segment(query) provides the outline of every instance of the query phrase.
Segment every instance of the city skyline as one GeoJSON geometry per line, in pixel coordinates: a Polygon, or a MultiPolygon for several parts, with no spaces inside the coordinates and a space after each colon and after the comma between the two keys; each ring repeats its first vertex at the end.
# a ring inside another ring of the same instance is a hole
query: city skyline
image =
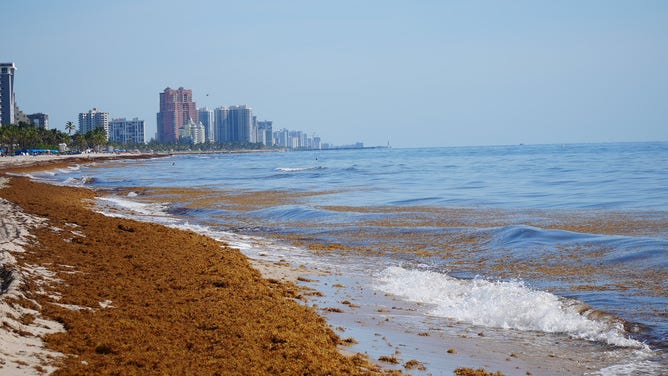
{"type": "MultiPolygon", "coordinates": [[[[334,145],[320,143],[320,137],[310,137],[302,131],[290,131],[284,128],[274,133],[272,128],[273,120],[258,120],[251,107],[244,105],[219,106],[214,110],[210,110],[206,107],[198,108],[193,96],[192,90],[181,87],[175,90],[168,87],[159,94],[159,111],[156,115],[157,123],[157,130],[149,142],[153,141],[164,144],[186,143],[191,144],[261,144],[266,147],[279,147],[291,149],[320,149],[323,145],[328,148],[334,145]]],[[[98,128],[103,129],[108,141],[124,144],[147,144],[144,120],[136,117],[129,121],[124,118],[111,118],[110,114],[94,107],[87,112],[79,112],[77,133],[86,134],[98,128]]],[[[17,65],[13,62],[0,64],[0,125],[27,123],[48,129],[48,114],[40,113],[26,115],[17,106],[14,90],[14,76],[17,65]],[[6,99],[3,104],[3,94],[6,99]]],[[[364,145],[358,142],[354,145],[364,145]]],[[[72,131],[65,126],[65,130],[72,131]]]]}
{"type": "MultiPolygon", "coordinates": [[[[311,149],[351,147],[360,148],[365,144],[360,142],[350,145],[337,146],[327,143],[322,143],[320,137],[315,136],[309,137],[305,132],[285,129],[273,132],[272,121],[266,120],[258,121],[251,107],[244,105],[221,106],[209,111],[207,107],[199,108],[193,98],[192,90],[181,87],[174,89],[167,87],[164,91],[159,93],[159,111],[156,115],[157,127],[154,137],[147,141],[168,144],[186,143],[191,144],[261,144],[267,147],[277,147],[291,149],[311,149]]],[[[129,121],[125,118],[111,118],[110,113],[102,111],[95,107],[88,111],[79,113],[77,133],[86,134],[98,128],[103,129],[109,142],[143,144],[147,144],[144,120],[136,117],[129,121]]],[[[16,101],[14,89],[14,76],[17,68],[14,62],[0,63],[0,125],[26,123],[49,129],[48,114],[38,113],[27,115],[20,110],[16,101]],[[9,100],[2,101],[3,96],[9,100]]]]}
{"type": "MultiPolygon", "coordinates": [[[[272,126],[273,121],[266,120],[258,121],[257,116],[253,115],[252,108],[246,105],[219,106],[214,110],[210,110],[206,107],[198,108],[193,98],[192,90],[181,87],[175,90],[168,87],[159,94],[159,111],[157,115],[157,129],[154,136],[149,140],[164,144],[188,143],[193,144],[261,144],[267,147],[277,147],[291,149],[314,149],[342,147],[322,142],[318,136],[310,137],[302,131],[293,131],[286,128],[273,132],[272,126]]],[[[102,111],[95,107],[88,111],[79,113],[77,133],[86,134],[98,128],[103,129],[109,142],[125,144],[147,144],[144,120],[136,117],[129,121],[125,118],[111,118],[110,113],[102,111]]],[[[40,113],[26,115],[19,109],[14,92],[14,76],[17,68],[14,62],[0,63],[0,125],[26,123],[49,129],[48,114],[40,113]]],[[[363,147],[363,143],[358,142],[344,147],[363,147]]]]}
{"type": "Polygon", "coordinates": [[[281,4],[264,1],[235,2],[196,1],[186,8],[172,0],[162,2],[121,0],[111,3],[77,1],[9,0],[2,9],[9,16],[0,25],[0,32],[7,37],[0,48],[0,61],[12,61],[21,67],[14,86],[20,107],[49,114],[51,127],[61,129],[82,110],[102,106],[111,113],[121,113],[145,119],[148,136],[156,132],[155,88],[185,86],[200,94],[196,105],[213,109],[220,103],[248,103],[261,110],[264,116],[287,128],[313,131],[334,144],[346,144],[360,140],[369,145],[386,145],[389,140],[393,147],[668,140],[668,93],[664,90],[668,85],[668,3],[659,1],[637,2],[623,0],[580,2],[517,1],[513,3],[425,1],[414,4],[372,1],[361,4],[346,1],[327,4],[299,1],[281,4]],[[187,25],[167,37],[166,28],[187,25]],[[39,19],[40,27],[28,27],[39,19]]]}

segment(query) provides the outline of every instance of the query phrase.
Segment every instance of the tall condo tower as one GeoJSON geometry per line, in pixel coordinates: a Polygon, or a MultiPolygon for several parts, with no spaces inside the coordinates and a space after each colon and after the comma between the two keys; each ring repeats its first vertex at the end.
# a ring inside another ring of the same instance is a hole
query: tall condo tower
{"type": "Polygon", "coordinates": [[[79,113],[79,132],[84,134],[95,129],[99,127],[103,127],[108,139],[109,137],[109,122],[110,118],[108,112],[100,112],[96,107],[86,113],[79,113]]]}
{"type": "Polygon", "coordinates": [[[251,142],[251,134],[253,122],[253,116],[252,109],[246,105],[240,105],[236,106],[232,106],[228,107],[229,142],[251,142]]]}
{"type": "Polygon", "coordinates": [[[220,106],[214,110],[214,124],[215,132],[214,130],[215,138],[215,142],[220,143],[230,142],[229,129],[229,124],[228,117],[229,113],[228,109],[224,106],[220,106]]]}
{"type": "Polygon", "coordinates": [[[7,125],[15,123],[15,110],[16,106],[15,102],[14,85],[14,75],[16,68],[15,63],[0,63],[0,125],[7,125]]]}
{"type": "Polygon", "coordinates": [[[186,125],[191,119],[195,121],[199,120],[196,104],[192,99],[192,90],[187,90],[182,87],[176,90],[167,87],[160,95],[160,112],[157,113],[157,140],[161,143],[177,143],[179,139],[179,129],[186,125]]]}
{"type": "Polygon", "coordinates": [[[206,142],[215,142],[216,138],[215,139],[214,119],[215,119],[214,115],[214,111],[207,108],[208,107],[198,108],[199,116],[199,120],[205,128],[205,138],[206,142]]]}

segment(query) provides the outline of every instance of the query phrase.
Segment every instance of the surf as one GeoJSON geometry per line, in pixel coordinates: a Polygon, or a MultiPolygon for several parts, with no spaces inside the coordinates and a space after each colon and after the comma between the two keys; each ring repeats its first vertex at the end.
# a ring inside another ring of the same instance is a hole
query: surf
{"type": "Polygon", "coordinates": [[[430,315],[447,318],[484,327],[562,334],[574,338],[605,343],[612,346],[646,349],[646,345],[630,337],[625,330],[623,321],[611,315],[604,315],[588,307],[582,302],[557,296],[548,292],[532,289],[521,281],[490,281],[479,278],[468,280],[454,278],[442,273],[391,266],[376,275],[374,287],[382,292],[392,294],[414,302],[426,304],[430,307],[426,313],[430,315]]]}

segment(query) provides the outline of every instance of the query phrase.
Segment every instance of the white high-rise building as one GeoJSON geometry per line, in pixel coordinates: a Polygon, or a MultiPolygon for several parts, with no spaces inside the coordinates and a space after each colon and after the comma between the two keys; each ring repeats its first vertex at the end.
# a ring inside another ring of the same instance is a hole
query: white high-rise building
{"type": "Polygon", "coordinates": [[[259,121],[257,128],[257,138],[256,142],[260,142],[267,146],[273,146],[273,140],[272,121],[259,121]]]}
{"type": "Polygon", "coordinates": [[[180,137],[179,142],[182,143],[201,144],[206,142],[205,128],[201,122],[195,123],[192,119],[188,119],[190,120],[182,127],[179,130],[180,137]]]}
{"type": "Polygon", "coordinates": [[[144,121],[137,118],[130,120],[123,118],[118,119],[113,119],[109,124],[109,141],[125,144],[131,143],[132,144],[145,144],[145,132],[144,121]]]}
{"type": "Polygon", "coordinates": [[[79,132],[84,134],[99,127],[103,127],[107,135],[107,139],[109,139],[109,113],[105,112],[98,111],[96,107],[86,113],[79,113],[79,132]]]}
{"type": "Polygon", "coordinates": [[[273,138],[276,145],[280,147],[288,147],[289,141],[288,143],[289,135],[289,130],[284,128],[279,131],[274,132],[273,138]]]}
{"type": "Polygon", "coordinates": [[[206,142],[216,142],[215,121],[214,111],[210,110],[206,107],[198,108],[199,116],[199,122],[204,126],[205,130],[205,136],[206,142]]]}

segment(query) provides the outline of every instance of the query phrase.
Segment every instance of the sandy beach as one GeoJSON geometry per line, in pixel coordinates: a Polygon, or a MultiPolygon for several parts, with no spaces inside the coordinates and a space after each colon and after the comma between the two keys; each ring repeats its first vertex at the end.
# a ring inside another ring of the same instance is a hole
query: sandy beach
{"type": "Polygon", "coordinates": [[[36,171],[125,158],[155,158],[151,155],[118,155],[100,154],[80,156],[8,157],[1,159],[0,217],[2,228],[0,319],[0,375],[199,374],[316,374],[450,374],[465,375],[501,375],[474,368],[542,370],[554,375],[557,370],[564,371],[559,362],[543,367],[541,359],[525,359],[520,367],[508,357],[509,348],[484,349],[463,338],[445,339],[454,347],[447,358],[434,363],[443,340],[433,337],[434,333],[415,333],[413,343],[391,323],[416,310],[363,293],[354,297],[339,287],[354,281],[341,280],[337,274],[292,266],[262,254],[252,259],[228,245],[196,233],[128,219],[105,216],[91,210],[97,193],[88,189],[56,186],[31,181],[26,175],[36,171]],[[457,368],[462,363],[473,368],[457,368]],[[422,363],[421,356],[433,361],[422,363]],[[373,310],[359,309],[361,304],[373,310]]]}
{"type": "MultiPolygon", "coordinates": [[[[241,253],[204,236],[163,226],[110,217],[93,212],[89,206],[95,194],[91,190],[60,187],[33,182],[23,177],[4,177],[0,191],[3,225],[2,242],[1,351],[0,374],[17,375],[52,374],[56,375],[91,374],[379,374],[381,370],[359,355],[345,356],[339,349],[340,339],[314,311],[297,302],[301,297],[299,289],[291,282],[264,278],[241,253]]],[[[80,158],[69,159],[20,157],[9,163],[10,158],[1,161],[5,172],[56,167],[56,163],[79,163],[80,158]]]]}
{"type": "MultiPolygon", "coordinates": [[[[506,375],[527,375],[596,374],[606,360],[581,357],[565,342],[546,336],[544,341],[511,339],[506,332],[473,327],[462,332],[455,321],[416,316],[423,307],[371,289],[369,280],[331,269],[285,262],[282,247],[257,247],[258,252],[246,250],[249,240],[238,233],[225,240],[158,224],[132,220],[100,208],[102,191],[45,184],[28,179],[40,171],[126,158],[156,158],[152,155],[100,155],[49,157],[9,157],[0,159],[0,242],[0,375],[197,374],[322,374],[502,375],[483,370],[499,370],[506,375]]],[[[262,195],[261,200],[286,200],[285,193],[271,192],[262,195]]],[[[238,205],[247,199],[257,204],[258,197],[235,196],[228,198],[238,205]]],[[[187,194],[191,191],[170,190],[170,194],[187,194]]]]}

